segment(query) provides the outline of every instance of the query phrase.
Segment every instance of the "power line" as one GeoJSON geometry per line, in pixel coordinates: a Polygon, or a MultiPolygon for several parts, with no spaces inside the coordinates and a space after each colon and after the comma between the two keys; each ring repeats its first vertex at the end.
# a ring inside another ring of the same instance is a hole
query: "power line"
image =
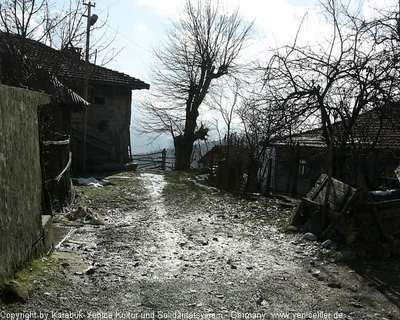
{"type": "Polygon", "coordinates": [[[104,8],[98,12],[99,14],[106,10],[107,8],[108,10],[122,0],[116,0],[116,1],[112,3],[112,4],[107,7],[104,8]]]}
{"type": "Polygon", "coordinates": [[[122,36],[136,46],[139,47],[147,52],[152,54],[152,52],[146,48],[145,48],[129,37],[113,27],[107,22],[99,18],[100,21],[116,32],[122,36]]]}

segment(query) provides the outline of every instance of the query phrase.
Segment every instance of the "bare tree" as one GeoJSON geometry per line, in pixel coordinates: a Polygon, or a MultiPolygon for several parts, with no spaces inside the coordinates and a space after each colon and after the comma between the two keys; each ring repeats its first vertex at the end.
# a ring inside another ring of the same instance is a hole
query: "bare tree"
{"type": "Polygon", "coordinates": [[[218,83],[215,87],[213,91],[215,92],[211,97],[209,104],[212,111],[217,111],[218,117],[214,119],[215,123],[214,125],[219,137],[221,145],[222,144],[228,145],[231,140],[232,127],[235,115],[237,115],[238,110],[241,97],[240,96],[240,92],[239,83],[236,81],[231,85],[223,83],[218,83]],[[223,132],[224,136],[223,141],[222,141],[220,123],[222,118],[225,127],[223,132]]]}
{"type": "Polygon", "coordinates": [[[50,14],[51,4],[46,0],[0,0],[0,31],[5,33],[7,47],[6,49],[13,62],[13,78],[12,82],[19,83],[25,76],[29,76],[29,72],[25,75],[23,75],[26,65],[25,57],[27,49],[27,39],[32,38],[39,40],[43,40],[51,31],[57,25],[58,17],[54,16],[50,14]],[[10,35],[16,35],[19,37],[13,37],[10,35]]]}
{"type": "MultiPolygon", "coordinates": [[[[10,35],[17,35],[18,44],[9,46],[15,59],[21,60],[16,65],[23,65],[22,59],[25,55],[27,39],[33,39],[60,50],[70,47],[80,50],[84,47],[86,36],[86,19],[84,15],[86,9],[81,0],[69,0],[66,6],[58,8],[49,0],[0,0],[0,31],[4,32],[9,39],[8,44],[12,42],[10,35]]],[[[95,62],[98,56],[101,57],[100,65],[104,65],[112,61],[122,49],[116,50],[112,45],[116,37],[117,31],[110,32],[107,21],[108,19],[108,13],[101,21],[92,27],[92,31],[90,51],[90,60],[95,62]]]]}
{"type": "MultiPolygon", "coordinates": [[[[343,177],[344,162],[349,153],[350,141],[355,140],[354,129],[355,124],[360,115],[376,107],[386,105],[399,99],[399,83],[398,62],[395,58],[398,50],[392,47],[390,51],[383,42],[376,42],[377,24],[371,24],[363,18],[360,12],[353,12],[347,7],[334,0],[327,0],[322,3],[322,7],[331,26],[332,31],[328,43],[324,43],[317,46],[302,46],[296,43],[277,50],[265,70],[265,77],[264,86],[266,94],[263,99],[269,103],[267,108],[272,108],[274,117],[288,113],[288,118],[282,117],[282,126],[291,123],[315,122],[322,127],[322,134],[327,148],[332,144],[332,174],[339,179],[343,177]]],[[[302,129],[295,126],[295,130],[302,129]]]]}
{"type": "MultiPolygon", "coordinates": [[[[69,0],[66,6],[61,9],[61,13],[59,13],[59,20],[56,26],[49,34],[46,40],[51,46],[61,50],[68,47],[81,48],[85,48],[87,22],[85,16],[86,8],[83,1],[79,0],[69,0]]],[[[112,61],[121,51],[123,48],[118,50],[112,45],[116,38],[118,30],[110,30],[108,23],[108,13],[103,17],[99,17],[98,22],[91,27],[91,42],[89,50],[90,52],[89,59],[93,62],[97,63],[97,58],[101,57],[100,65],[105,65],[112,61]]],[[[84,57],[84,51],[82,55],[84,57]]]]}
{"type": "Polygon", "coordinates": [[[52,29],[56,26],[58,16],[50,14],[51,8],[52,6],[49,1],[45,0],[0,0],[0,24],[2,31],[9,33],[17,34],[23,38],[34,38],[40,41],[45,38],[52,29]]]}
{"type": "MultiPolygon", "coordinates": [[[[154,69],[153,86],[156,90],[153,94],[153,103],[149,105],[147,110],[157,119],[157,129],[172,133],[174,141],[177,170],[190,169],[190,159],[194,142],[199,139],[205,139],[209,130],[203,125],[198,123],[199,111],[210,91],[213,83],[218,79],[224,76],[235,76],[239,71],[239,63],[240,55],[250,37],[253,24],[246,22],[240,18],[237,10],[232,13],[227,13],[220,4],[206,0],[199,1],[197,5],[187,0],[180,19],[172,24],[166,35],[166,42],[156,52],[157,63],[154,69]]],[[[150,129],[147,125],[147,129],[154,130],[155,126],[150,129]]]]}

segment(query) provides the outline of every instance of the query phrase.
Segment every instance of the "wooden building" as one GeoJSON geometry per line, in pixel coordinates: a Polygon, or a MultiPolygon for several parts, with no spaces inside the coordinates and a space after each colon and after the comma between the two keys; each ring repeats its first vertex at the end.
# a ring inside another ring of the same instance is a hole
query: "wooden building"
{"type": "Polygon", "coordinates": [[[61,51],[49,47],[39,42],[28,39],[22,39],[18,35],[0,33],[0,44],[9,47],[11,52],[15,48],[20,47],[23,40],[24,58],[31,63],[44,69],[52,77],[56,77],[61,83],[81,96],[84,96],[84,88],[85,74],[88,79],[88,95],[87,100],[91,106],[79,111],[75,110],[71,115],[72,137],[73,166],[76,171],[81,171],[83,167],[84,142],[86,130],[86,167],[88,172],[109,165],[122,165],[130,161],[130,130],[132,90],[149,89],[149,84],[123,73],[90,63],[87,67],[85,62],[82,58],[79,50],[70,46],[61,51]]]}
{"type": "MultiPolygon", "coordinates": [[[[91,105],[86,111],[86,117],[84,112],[72,114],[73,145],[74,163],[74,167],[78,170],[82,169],[83,161],[83,146],[85,126],[86,124],[86,165],[87,171],[94,171],[113,166],[123,165],[129,162],[131,158],[130,128],[131,118],[132,90],[145,89],[149,89],[149,85],[142,81],[122,73],[91,64],[89,66],[89,80],[88,101],[91,105]]],[[[76,60],[77,64],[72,69],[70,68],[60,75],[61,80],[69,87],[79,94],[83,94],[83,86],[82,86],[84,74],[83,69],[85,63],[81,60],[76,60]]]]}
{"type": "MultiPolygon", "coordinates": [[[[394,173],[400,162],[400,105],[393,105],[385,108],[375,108],[359,116],[354,125],[346,147],[347,148],[346,161],[342,163],[345,174],[342,180],[354,187],[357,183],[358,175],[361,171],[367,184],[370,189],[391,188],[399,187],[399,181],[394,173]]],[[[274,192],[279,192],[305,195],[315,183],[320,175],[328,172],[328,149],[322,134],[322,129],[318,128],[293,135],[269,141],[269,146],[275,149],[273,188],[274,192]]],[[[341,134],[342,122],[333,124],[339,140],[341,134]]]]}
{"type": "Polygon", "coordinates": [[[200,159],[198,161],[200,168],[208,168],[210,171],[210,178],[216,185],[220,189],[230,191],[244,191],[248,180],[244,178],[250,175],[249,170],[251,159],[249,150],[241,146],[223,146],[219,145],[214,147],[209,151],[200,159]]]}

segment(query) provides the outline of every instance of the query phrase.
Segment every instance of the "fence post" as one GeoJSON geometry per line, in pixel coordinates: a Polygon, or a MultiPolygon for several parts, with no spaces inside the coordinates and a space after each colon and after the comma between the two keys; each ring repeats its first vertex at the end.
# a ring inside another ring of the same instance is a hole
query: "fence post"
{"type": "Polygon", "coordinates": [[[166,149],[164,148],[161,153],[162,153],[162,157],[161,170],[165,171],[166,169],[166,149]]]}

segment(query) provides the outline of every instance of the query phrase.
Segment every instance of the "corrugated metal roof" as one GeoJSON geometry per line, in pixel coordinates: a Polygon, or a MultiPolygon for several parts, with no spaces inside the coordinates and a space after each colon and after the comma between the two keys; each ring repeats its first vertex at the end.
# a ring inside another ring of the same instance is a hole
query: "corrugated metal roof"
{"type": "Polygon", "coordinates": [[[54,76],[51,77],[51,82],[53,89],[53,96],[54,96],[62,102],[70,106],[77,106],[86,107],[90,106],[90,103],[88,102],[75,92],[64,85],[54,76]]]}

